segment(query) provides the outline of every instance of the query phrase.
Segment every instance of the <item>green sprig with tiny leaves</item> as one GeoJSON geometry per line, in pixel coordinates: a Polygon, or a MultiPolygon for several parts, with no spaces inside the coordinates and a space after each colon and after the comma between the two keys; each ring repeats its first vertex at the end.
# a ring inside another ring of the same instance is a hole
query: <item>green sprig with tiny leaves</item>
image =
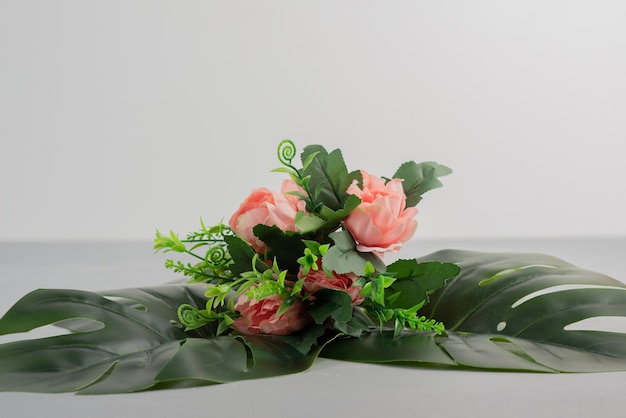
{"type": "Polygon", "coordinates": [[[416,313],[424,306],[424,302],[407,309],[396,308],[392,309],[385,306],[399,296],[397,293],[386,297],[385,290],[392,286],[396,279],[390,275],[377,273],[371,263],[367,263],[363,275],[359,278],[355,284],[363,287],[359,295],[365,298],[361,306],[372,316],[378,319],[381,332],[387,323],[394,323],[394,336],[399,337],[401,330],[408,329],[420,331],[430,331],[441,335],[445,330],[444,324],[416,313]]]}
{"type": "Polygon", "coordinates": [[[179,306],[177,313],[180,322],[185,328],[185,332],[203,327],[208,324],[217,321],[217,327],[215,331],[216,336],[223,334],[228,331],[234,320],[231,311],[225,311],[219,312],[213,309],[206,309],[200,310],[189,304],[183,304],[179,306]]]}
{"type": "Polygon", "coordinates": [[[441,335],[445,332],[445,328],[444,324],[433,319],[429,319],[422,315],[416,313],[423,307],[424,303],[421,303],[409,309],[395,309],[393,315],[395,319],[394,326],[394,336],[397,337],[406,328],[419,331],[429,331],[434,332],[439,335],[441,335]]]}
{"type": "Polygon", "coordinates": [[[294,142],[288,138],[279,143],[277,151],[278,158],[280,162],[285,167],[280,167],[271,171],[275,172],[279,172],[288,174],[294,182],[304,190],[304,193],[297,191],[292,191],[287,193],[296,196],[306,203],[306,209],[310,212],[319,212],[322,205],[319,203],[315,203],[320,192],[319,188],[312,193],[309,188],[310,176],[303,176],[302,172],[313,162],[317,154],[311,154],[303,163],[302,171],[295,167],[292,162],[296,155],[296,148],[294,142]]]}
{"type": "Polygon", "coordinates": [[[224,240],[225,236],[235,235],[231,228],[221,223],[210,227],[206,226],[201,219],[201,229],[188,234],[186,239],[181,239],[172,231],[166,236],[157,229],[153,249],[156,251],[185,253],[201,261],[195,264],[176,261],[169,259],[165,261],[165,267],[172,270],[176,273],[180,273],[189,278],[189,283],[198,283],[202,282],[219,283],[232,278],[229,267],[232,262],[228,252],[228,248],[224,240]],[[205,250],[203,255],[196,251],[201,248],[205,250]]]}

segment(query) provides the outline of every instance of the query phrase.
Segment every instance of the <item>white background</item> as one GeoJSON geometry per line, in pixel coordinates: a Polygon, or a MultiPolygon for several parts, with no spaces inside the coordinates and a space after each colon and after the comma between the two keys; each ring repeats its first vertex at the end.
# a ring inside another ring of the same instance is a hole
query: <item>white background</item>
{"type": "Polygon", "coordinates": [[[283,176],[269,171],[277,166],[274,147],[283,138],[293,138],[299,146],[315,143],[342,148],[349,167],[388,176],[405,160],[434,160],[455,169],[443,188],[429,193],[420,205],[418,237],[461,237],[625,235],[626,66],[626,2],[599,1],[445,1],[176,1],[0,0],[0,240],[150,240],[156,228],[183,233],[196,227],[201,216],[208,224],[228,218],[253,187],[277,188],[283,176]]]}

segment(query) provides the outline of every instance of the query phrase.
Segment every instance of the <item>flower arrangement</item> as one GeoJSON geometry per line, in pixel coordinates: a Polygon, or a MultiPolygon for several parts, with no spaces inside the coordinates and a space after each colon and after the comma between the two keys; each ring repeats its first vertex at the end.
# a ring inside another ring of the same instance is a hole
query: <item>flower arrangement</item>
{"type": "Polygon", "coordinates": [[[547,255],[443,250],[432,254],[386,263],[387,253],[398,252],[417,230],[416,207],[425,193],[442,185],[439,178],[450,173],[450,168],[431,162],[402,164],[390,178],[375,176],[364,170],[348,171],[340,150],[328,151],[320,145],[305,146],[297,169],[294,142],[285,139],[278,147],[279,168],[274,170],[287,175],[279,192],[264,188],[254,189],[224,225],[205,226],[181,239],[174,233],[155,233],[154,250],[188,256],[195,261],[167,260],[165,266],[188,280],[184,283],[96,292],[67,289],[37,289],[24,296],[0,318],[0,335],[23,333],[52,323],[68,332],[60,336],[0,343],[0,391],[115,393],[228,382],[300,372],[309,368],[318,356],[350,361],[535,372],[589,372],[626,370],[626,333],[571,330],[568,326],[590,317],[626,316],[626,285],[547,255]]]}
{"type": "Polygon", "coordinates": [[[441,185],[437,178],[451,173],[450,168],[431,162],[423,163],[407,162],[400,167],[391,179],[380,178],[363,170],[348,172],[340,150],[329,152],[319,145],[306,147],[302,155],[302,168],[294,167],[295,145],[290,139],[279,143],[278,157],[282,166],[274,170],[288,175],[279,192],[261,188],[252,191],[226,225],[204,226],[181,241],[174,233],[165,235],[157,231],[154,249],[187,253],[202,261],[194,265],[168,260],[166,266],[189,276],[191,281],[208,283],[206,308],[200,310],[188,304],[181,305],[177,316],[188,331],[214,323],[216,336],[232,331],[247,334],[291,335],[313,327],[318,327],[357,337],[370,329],[375,320],[381,330],[391,324],[397,337],[404,328],[443,334],[445,325],[418,313],[432,292],[458,273],[458,267],[449,263],[428,263],[431,280],[420,282],[420,292],[406,292],[407,282],[415,279],[410,272],[426,267],[413,260],[400,260],[387,267],[383,262],[385,253],[398,251],[413,235],[417,226],[415,206],[426,192],[441,185]]]}

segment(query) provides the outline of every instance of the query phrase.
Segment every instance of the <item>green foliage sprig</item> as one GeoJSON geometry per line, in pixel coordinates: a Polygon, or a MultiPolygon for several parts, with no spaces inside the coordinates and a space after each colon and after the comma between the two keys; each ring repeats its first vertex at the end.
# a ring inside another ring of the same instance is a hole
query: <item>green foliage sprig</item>
{"type": "Polygon", "coordinates": [[[235,234],[230,227],[221,223],[208,228],[201,219],[201,227],[198,231],[190,232],[185,239],[181,240],[172,230],[168,236],[157,230],[153,249],[156,251],[185,253],[200,261],[194,264],[169,259],[165,261],[165,267],[172,270],[176,273],[180,273],[189,278],[190,283],[211,282],[219,283],[225,280],[229,280],[233,275],[229,268],[233,261],[229,253],[225,237],[234,236],[235,234]],[[197,249],[206,247],[204,254],[198,254],[197,249]]]}
{"type": "MultiPolygon", "coordinates": [[[[346,193],[352,182],[362,185],[361,170],[348,171],[340,150],[328,151],[320,145],[307,146],[301,154],[302,168],[297,168],[294,163],[297,152],[294,142],[287,139],[279,142],[277,157],[282,166],[272,171],[288,174],[299,189],[287,192],[305,203],[304,210],[297,212],[294,221],[297,231],[284,231],[275,226],[259,224],[253,228],[254,235],[268,247],[262,255],[258,253],[229,227],[223,224],[208,227],[201,221],[201,230],[190,233],[184,241],[171,231],[168,236],[157,231],[154,247],[156,251],[185,253],[200,261],[195,263],[167,260],[166,267],[189,278],[189,282],[207,282],[206,306],[198,309],[184,304],[178,312],[180,322],[188,329],[196,329],[211,323],[217,323],[217,335],[230,332],[230,327],[240,315],[233,302],[243,295],[250,301],[259,301],[275,295],[282,301],[275,317],[285,314],[296,301],[303,304],[315,324],[330,326],[339,332],[355,336],[371,331],[373,323],[363,319],[368,317],[378,322],[378,330],[393,329],[396,337],[404,329],[442,333],[444,328],[442,323],[419,313],[427,300],[427,294],[441,287],[459,271],[442,264],[438,270],[431,267],[427,275],[415,273],[422,267],[405,262],[397,262],[388,268],[376,254],[357,251],[357,243],[342,221],[362,203],[358,196],[346,193]],[[312,293],[305,290],[306,277],[313,273],[325,275],[329,283],[335,280],[346,282],[348,275],[357,277],[352,286],[360,290],[358,303],[340,288],[320,289],[312,293]],[[404,295],[405,291],[411,292],[412,296],[404,295]]],[[[416,205],[424,193],[441,185],[437,177],[449,174],[450,170],[437,164],[408,162],[402,165],[393,177],[402,178],[407,204],[416,205]]]]}
{"type": "Polygon", "coordinates": [[[293,191],[289,193],[298,197],[305,202],[307,211],[315,213],[320,211],[322,204],[317,202],[321,191],[318,187],[312,193],[309,186],[311,175],[304,175],[303,173],[313,161],[318,153],[313,153],[304,161],[302,170],[298,169],[292,164],[293,160],[297,154],[295,145],[293,141],[289,139],[285,139],[279,143],[277,151],[278,160],[285,167],[280,167],[271,171],[275,172],[279,172],[288,174],[294,182],[304,190],[304,193],[299,191],[293,191]]]}

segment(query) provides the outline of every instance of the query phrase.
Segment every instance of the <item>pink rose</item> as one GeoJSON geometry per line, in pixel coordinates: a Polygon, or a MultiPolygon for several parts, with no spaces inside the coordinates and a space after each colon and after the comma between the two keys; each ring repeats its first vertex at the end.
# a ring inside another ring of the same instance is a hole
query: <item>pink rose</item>
{"type": "Polygon", "coordinates": [[[354,181],[347,189],[347,193],[356,195],[361,198],[362,202],[344,221],[346,227],[357,242],[357,251],[380,253],[399,250],[404,242],[408,241],[413,235],[417,226],[417,222],[414,218],[418,212],[416,208],[406,208],[406,196],[403,191],[401,179],[393,179],[386,183],[380,178],[372,175],[362,170],[363,186],[361,190],[354,181]]]}
{"type": "Polygon", "coordinates": [[[253,234],[253,229],[256,225],[261,224],[269,226],[276,226],[284,231],[296,231],[295,223],[295,216],[298,211],[304,210],[305,203],[296,196],[284,194],[290,191],[298,190],[298,186],[291,179],[283,181],[280,193],[271,191],[265,188],[255,189],[242,203],[239,208],[232,216],[229,221],[229,226],[247,242],[259,253],[263,253],[267,249],[266,245],[253,234]]]}
{"type": "MultiPolygon", "coordinates": [[[[338,274],[334,271],[332,271],[332,277],[330,277],[321,269],[321,259],[317,259],[318,270],[310,270],[305,279],[303,286],[304,290],[308,293],[311,294],[320,289],[327,288],[325,289],[342,290],[349,294],[352,300],[352,305],[355,306],[363,302],[364,298],[359,296],[361,289],[359,286],[353,286],[353,284],[359,277],[352,273],[344,274],[338,274]]],[[[297,277],[301,278],[304,276],[300,273],[297,277]]]]}
{"type": "Polygon", "coordinates": [[[238,298],[235,308],[242,316],[234,321],[232,328],[244,334],[256,334],[289,335],[302,329],[310,322],[310,318],[306,312],[301,302],[297,301],[284,313],[280,317],[276,318],[276,313],[282,303],[282,299],[277,295],[271,295],[258,301],[254,299],[249,300],[244,293],[238,298]]]}

